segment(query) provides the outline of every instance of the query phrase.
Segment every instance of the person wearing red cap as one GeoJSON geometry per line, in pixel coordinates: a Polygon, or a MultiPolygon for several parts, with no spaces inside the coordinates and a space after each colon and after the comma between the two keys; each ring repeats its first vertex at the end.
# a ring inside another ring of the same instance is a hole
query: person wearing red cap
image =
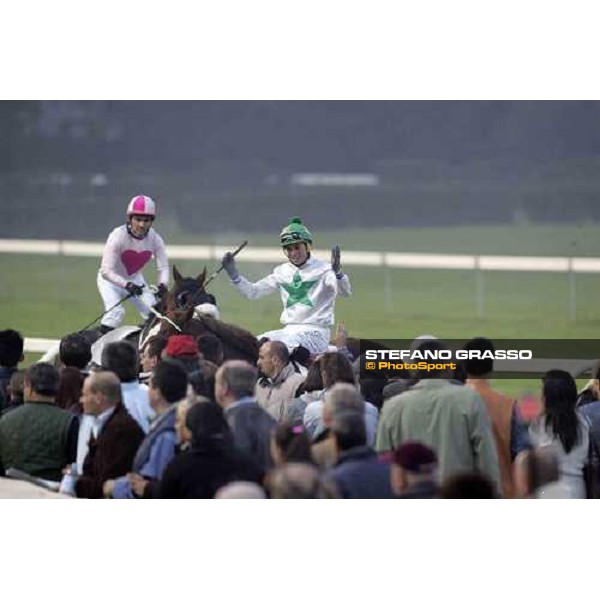
{"type": "Polygon", "coordinates": [[[429,499],[437,497],[439,490],[437,479],[437,469],[438,463],[436,454],[429,446],[417,441],[407,441],[399,446],[393,453],[392,457],[391,474],[390,472],[392,489],[398,498],[407,499],[429,499]]]}
{"type": "Polygon", "coordinates": [[[168,338],[165,353],[168,357],[177,358],[184,356],[193,357],[198,357],[199,353],[197,341],[190,335],[173,335],[168,338]]]}
{"type": "MultiPolygon", "coordinates": [[[[148,317],[149,311],[148,307],[156,304],[156,298],[146,284],[141,269],[155,256],[158,276],[158,295],[162,296],[167,290],[169,278],[169,265],[164,242],[161,236],[152,229],[156,213],[155,201],[147,195],[133,196],[127,207],[127,223],[116,228],[110,233],[104,249],[101,266],[97,278],[97,283],[106,311],[128,295],[144,320],[148,317]]],[[[125,314],[125,308],[121,304],[103,316],[99,330],[103,334],[119,326],[125,314]]]]}
{"type": "Polygon", "coordinates": [[[198,344],[195,338],[189,335],[171,335],[168,340],[163,355],[166,359],[178,362],[189,374],[200,369],[199,361],[200,357],[198,344]]]}

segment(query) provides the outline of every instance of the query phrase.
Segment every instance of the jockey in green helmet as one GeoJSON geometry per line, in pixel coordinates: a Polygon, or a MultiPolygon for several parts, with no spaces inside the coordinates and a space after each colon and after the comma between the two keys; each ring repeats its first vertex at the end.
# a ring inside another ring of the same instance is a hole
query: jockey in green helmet
{"type": "Polygon", "coordinates": [[[256,299],[279,290],[283,304],[283,309],[280,320],[285,328],[264,333],[257,337],[282,341],[291,349],[304,345],[314,356],[327,351],[334,322],[334,308],[337,295],[351,296],[351,286],[348,276],[341,271],[340,246],[335,246],[332,250],[330,263],[311,256],[313,240],[312,235],[300,218],[294,217],[280,232],[280,242],[288,261],[274,269],[271,274],[255,283],[249,281],[238,273],[232,253],[226,253],[222,260],[222,264],[240,294],[249,299],[256,299]]]}

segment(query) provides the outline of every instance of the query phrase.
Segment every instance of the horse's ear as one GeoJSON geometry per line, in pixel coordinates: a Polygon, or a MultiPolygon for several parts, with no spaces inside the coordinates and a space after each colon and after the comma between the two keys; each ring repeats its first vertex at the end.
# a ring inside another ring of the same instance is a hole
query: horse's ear
{"type": "Polygon", "coordinates": [[[206,280],[206,266],[205,266],[201,274],[197,276],[196,280],[198,284],[202,289],[204,285],[204,281],[206,280]]]}
{"type": "Polygon", "coordinates": [[[164,303],[166,307],[166,312],[171,312],[176,310],[176,304],[175,295],[170,292],[161,300],[165,302],[164,303]]]}
{"type": "Polygon", "coordinates": [[[176,285],[179,285],[183,280],[183,278],[175,265],[173,265],[172,269],[173,273],[173,277],[176,285]]]}

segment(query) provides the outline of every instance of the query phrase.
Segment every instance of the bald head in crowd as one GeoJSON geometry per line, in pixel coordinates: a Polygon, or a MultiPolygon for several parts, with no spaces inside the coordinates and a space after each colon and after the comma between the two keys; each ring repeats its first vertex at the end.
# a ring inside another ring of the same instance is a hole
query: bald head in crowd
{"type": "Polygon", "coordinates": [[[98,415],[105,411],[115,407],[122,399],[121,383],[117,375],[110,371],[104,371],[102,372],[94,372],[89,375],[84,382],[80,401],[85,414],[98,415]]]}
{"type": "Polygon", "coordinates": [[[236,481],[225,485],[218,490],[215,496],[216,499],[265,499],[266,495],[262,487],[253,482],[241,481],[236,481]]]}
{"type": "Polygon", "coordinates": [[[110,371],[92,373],[89,377],[91,390],[95,392],[103,394],[106,398],[108,403],[114,405],[122,400],[122,390],[119,378],[116,374],[110,371]]]}
{"type": "Polygon", "coordinates": [[[273,499],[318,499],[331,498],[335,497],[335,491],[332,486],[322,479],[317,468],[308,464],[294,463],[290,463],[282,467],[276,469],[271,472],[267,484],[273,499]]]}
{"type": "Polygon", "coordinates": [[[279,341],[267,341],[260,347],[257,365],[260,370],[264,375],[273,379],[279,375],[279,374],[289,362],[290,357],[288,349],[286,345],[279,341]]]}

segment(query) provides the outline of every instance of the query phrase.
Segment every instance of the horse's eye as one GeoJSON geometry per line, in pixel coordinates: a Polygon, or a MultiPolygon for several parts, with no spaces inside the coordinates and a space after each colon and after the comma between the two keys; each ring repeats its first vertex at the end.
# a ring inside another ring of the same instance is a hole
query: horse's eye
{"type": "Polygon", "coordinates": [[[187,303],[187,301],[189,294],[188,292],[183,292],[177,295],[177,301],[179,305],[183,305],[187,303]]]}

